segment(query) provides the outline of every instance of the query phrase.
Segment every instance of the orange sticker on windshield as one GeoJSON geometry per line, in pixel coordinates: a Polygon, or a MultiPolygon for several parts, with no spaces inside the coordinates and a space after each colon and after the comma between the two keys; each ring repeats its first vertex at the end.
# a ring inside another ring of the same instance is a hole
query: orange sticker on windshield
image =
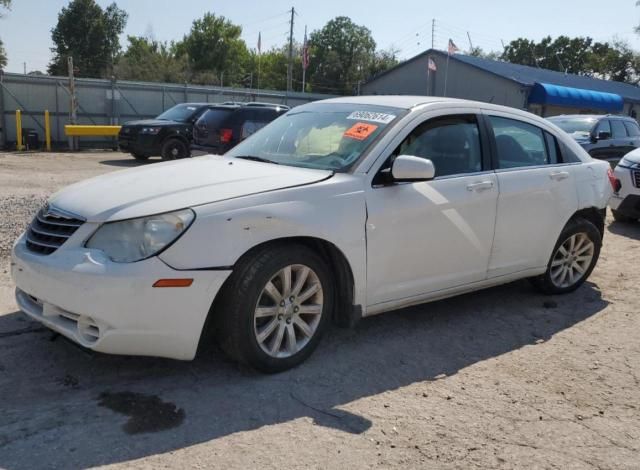
{"type": "Polygon", "coordinates": [[[377,125],[366,123],[358,122],[344,133],[344,136],[358,140],[364,140],[370,136],[378,127],[377,125]]]}

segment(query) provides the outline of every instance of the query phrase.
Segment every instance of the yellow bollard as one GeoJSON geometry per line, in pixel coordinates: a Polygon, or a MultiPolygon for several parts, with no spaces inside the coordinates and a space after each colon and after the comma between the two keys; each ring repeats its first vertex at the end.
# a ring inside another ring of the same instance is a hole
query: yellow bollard
{"type": "Polygon", "coordinates": [[[22,125],[21,112],[18,108],[18,110],[16,110],[16,142],[18,152],[23,150],[22,135],[22,125]]]}
{"type": "Polygon", "coordinates": [[[50,118],[49,111],[45,109],[45,148],[47,152],[51,152],[51,137],[50,118]]]}

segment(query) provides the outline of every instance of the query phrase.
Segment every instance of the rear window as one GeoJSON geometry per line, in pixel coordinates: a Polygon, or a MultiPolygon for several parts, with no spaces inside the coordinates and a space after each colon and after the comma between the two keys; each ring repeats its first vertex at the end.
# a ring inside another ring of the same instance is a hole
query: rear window
{"type": "Polygon", "coordinates": [[[212,130],[218,128],[232,112],[232,110],[214,109],[210,109],[204,113],[197,123],[200,125],[205,125],[207,129],[212,130]]]}
{"type": "Polygon", "coordinates": [[[628,121],[624,121],[624,125],[626,129],[629,136],[635,137],[640,136],[640,128],[637,123],[628,121]]]}

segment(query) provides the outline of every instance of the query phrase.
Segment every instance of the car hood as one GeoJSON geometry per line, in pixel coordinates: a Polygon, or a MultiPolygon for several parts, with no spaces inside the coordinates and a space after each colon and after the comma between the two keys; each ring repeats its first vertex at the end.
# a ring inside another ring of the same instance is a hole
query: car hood
{"type": "Polygon", "coordinates": [[[49,201],[50,205],[79,216],[91,222],[100,222],[125,219],[149,215],[285,188],[310,184],[327,179],[333,175],[331,171],[308,169],[208,155],[201,157],[154,164],[99,176],[70,186],[53,195],[49,201]]]}
{"type": "Polygon", "coordinates": [[[628,153],[624,156],[624,160],[630,163],[636,164],[640,164],[640,149],[636,149],[628,153]]]}

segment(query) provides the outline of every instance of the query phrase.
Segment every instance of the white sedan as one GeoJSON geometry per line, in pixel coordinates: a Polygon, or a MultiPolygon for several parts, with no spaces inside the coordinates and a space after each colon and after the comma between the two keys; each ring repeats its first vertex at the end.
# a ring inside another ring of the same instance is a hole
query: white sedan
{"type": "Polygon", "coordinates": [[[296,107],[223,156],[208,156],[122,171],[75,184],[53,195],[15,244],[11,258],[18,305],[30,317],[87,348],[106,353],[159,356],[187,360],[194,358],[199,345],[216,339],[231,357],[268,373],[294,367],[310,355],[330,322],[351,326],[362,317],[526,278],[545,293],[560,294],[576,290],[587,278],[597,262],[602,241],[605,208],[612,191],[606,162],[594,160],[572,139],[549,122],[526,112],[494,105],[444,98],[381,96],[332,99],[296,107]]]}

